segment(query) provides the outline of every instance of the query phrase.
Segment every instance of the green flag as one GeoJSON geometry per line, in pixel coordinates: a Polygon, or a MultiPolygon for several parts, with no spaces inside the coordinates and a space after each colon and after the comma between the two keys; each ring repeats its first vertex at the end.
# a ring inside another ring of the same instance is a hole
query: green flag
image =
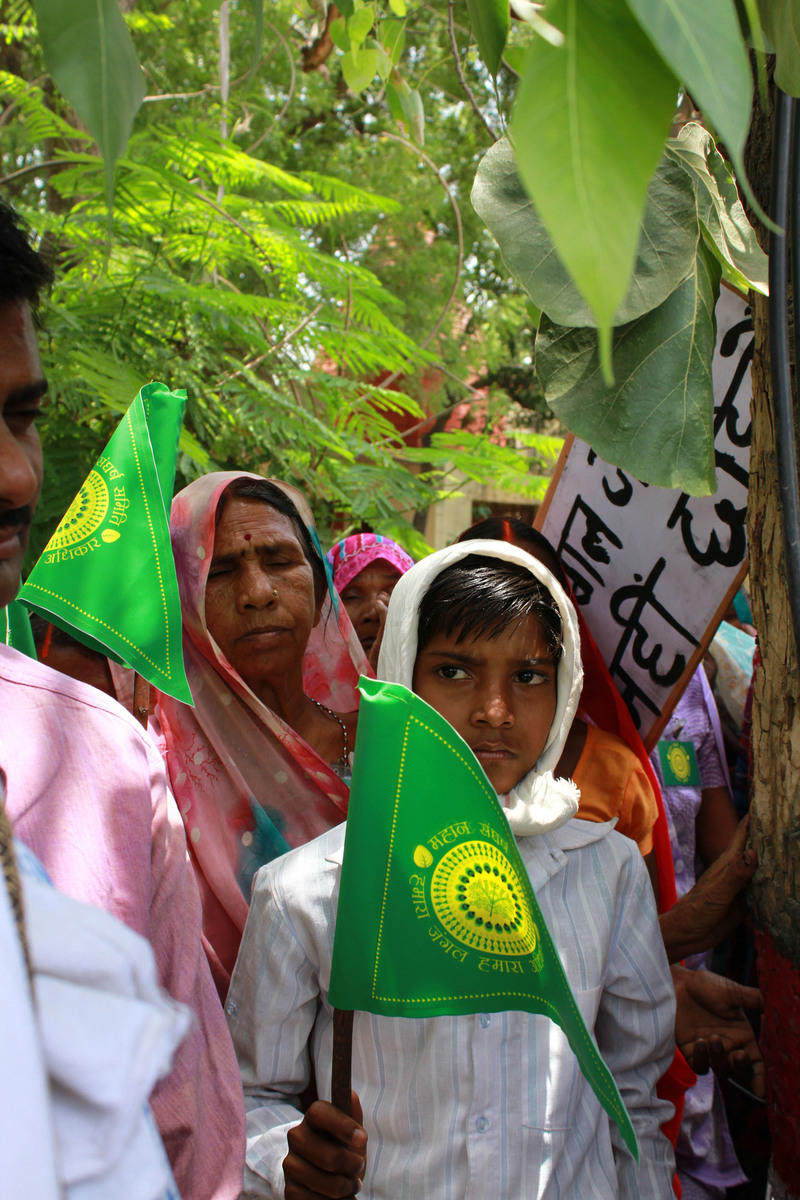
{"type": "Polygon", "coordinates": [[[546,1015],[561,1027],[601,1105],[618,1124],[628,1148],[638,1161],[636,1136],[616,1084],[581,1016],[498,798],[472,751],[443,717],[405,687],[362,678],[358,737],[348,813],[329,994],[333,1007],[394,1016],[423,1017],[517,1010],[546,1015]]]}
{"type": "Polygon", "coordinates": [[[178,443],[186,394],[156,382],[142,388],[78,493],[20,591],[19,601],[76,637],[81,643],[133,669],[161,690],[185,702],[193,703],[184,669],[180,604],[166,506],[171,503],[178,443]]]}
{"type": "Polygon", "coordinates": [[[3,610],[5,625],[5,644],[34,659],[37,657],[28,611],[18,600],[14,600],[3,610]]]}

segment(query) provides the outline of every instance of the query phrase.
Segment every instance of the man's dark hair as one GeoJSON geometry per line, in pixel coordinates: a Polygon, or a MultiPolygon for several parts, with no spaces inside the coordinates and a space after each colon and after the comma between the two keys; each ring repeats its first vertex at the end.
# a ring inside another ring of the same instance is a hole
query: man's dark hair
{"type": "Polygon", "coordinates": [[[475,555],[469,555],[440,572],[433,580],[422,598],[419,609],[418,652],[425,648],[435,635],[456,636],[457,642],[479,637],[497,638],[511,625],[533,615],[539,622],[554,660],[559,660],[563,649],[561,616],[555,601],[547,589],[526,567],[502,560],[475,555]]]}
{"type": "Polygon", "coordinates": [[[223,492],[217,506],[215,521],[218,525],[228,501],[231,497],[260,501],[287,517],[293,525],[307,561],[313,570],[315,597],[319,604],[327,591],[327,576],[324,564],[316,548],[308,530],[292,500],[276,485],[264,479],[244,477],[233,481],[223,492]]]}
{"type": "Polygon", "coordinates": [[[545,565],[556,578],[564,590],[568,592],[568,583],[557,552],[548,539],[531,525],[520,519],[509,515],[492,517],[479,521],[459,535],[456,542],[461,543],[469,540],[478,539],[498,540],[510,543],[518,542],[523,544],[525,549],[545,565]]]}
{"type": "Polygon", "coordinates": [[[27,301],[35,311],[39,303],[40,293],[52,283],[53,273],[48,263],[30,244],[24,224],[18,214],[8,205],[0,199],[0,306],[27,301]]]}

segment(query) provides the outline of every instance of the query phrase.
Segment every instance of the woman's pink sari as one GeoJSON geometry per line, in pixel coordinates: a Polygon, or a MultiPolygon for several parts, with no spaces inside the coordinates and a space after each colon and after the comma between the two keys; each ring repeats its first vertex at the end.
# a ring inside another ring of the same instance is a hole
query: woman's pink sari
{"type": "MultiPolygon", "coordinates": [[[[301,845],[345,819],[349,792],[345,783],[296,732],[264,705],[232,668],[209,633],[205,621],[205,588],[214,547],[216,510],[223,490],[237,478],[260,478],[239,472],[219,472],[197,479],[174,498],[170,525],[182,606],[184,656],[195,709],[159,692],[155,726],[160,732],[167,770],[184,822],[203,903],[204,944],[220,994],[224,999],[248,912],[249,883],[259,866],[289,849],[301,845]]],[[[320,619],[312,634],[302,663],[305,694],[342,713],[358,707],[357,676],[372,673],[343,605],[327,596],[320,619]]],[[[290,486],[271,479],[295,504],[305,525],[313,532],[313,518],[303,495],[290,486]]]]}

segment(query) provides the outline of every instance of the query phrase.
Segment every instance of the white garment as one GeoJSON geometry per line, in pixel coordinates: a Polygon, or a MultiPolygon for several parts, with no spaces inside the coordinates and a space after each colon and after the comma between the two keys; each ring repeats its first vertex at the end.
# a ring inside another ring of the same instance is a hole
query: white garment
{"type": "Polygon", "coordinates": [[[470,555],[493,558],[523,566],[549,590],[561,614],[563,650],[557,669],[557,702],[553,721],[543,750],[533,770],[512,789],[505,802],[506,814],[515,836],[527,836],[555,829],[575,815],[578,809],[579,791],[571,781],[553,778],[552,773],[560,758],[579,703],[583,679],[578,622],[574,607],[551,572],[534,557],[510,543],[477,539],[451,546],[420,561],[398,580],[389,603],[377,671],[378,678],[412,689],[418,642],[419,606],[433,579],[445,569],[470,555]]]}
{"type": "MultiPolygon", "coordinates": [[[[516,1012],[413,1020],[355,1013],[353,1044],[353,1086],[360,1096],[369,1140],[363,1197],[370,1200],[662,1200],[672,1197],[673,1150],[658,1128],[672,1106],[655,1098],[655,1085],[672,1058],[675,999],[647,874],[636,845],[605,825],[573,820],[553,832],[520,840],[519,848],[538,901],[587,1024],[617,1082],[639,1140],[641,1166],[637,1169],[617,1130],[597,1101],[559,1027],[545,1017],[516,1012]]],[[[247,926],[226,1007],[244,1084],[249,1118],[245,1196],[282,1198],[288,1127],[299,1122],[297,1103],[314,1065],[319,1096],[331,1095],[332,1012],[327,999],[344,833],[342,826],[268,865],[257,875],[247,926]]]]}
{"type": "Polygon", "coordinates": [[[59,1200],[59,1188],[55,1154],[55,1142],[46,1070],[22,951],[6,886],[0,874],[0,1028],[3,1032],[3,1043],[0,1055],[0,1103],[3,1107],[0,1122],[0,1162],[3,1166],[0,1193],[9,1197],[34,1197],[38,1200],[59,1200]]]}
{"type": "Polygon", "coordinates": [[[170,1070],[173,1054],[190,1026],[191,1012],[158,989],[153,953],[146,941],[104,911],[74,901],[53,888],[34,854],[18,841],[16,848],[24,901],[25,925],[35,983],[35,1010],[26,978],[19,976],[20,949],[14,969],[2,982],[4,1008],[9,988],[15,988],[14,1015],[5,1026],[9,1042],[24,1041],[27,1064],[14,1081],[9,1078],[3,1061],[3,1121],[19,1107],[27,1125],[17,1131],[18,1142],[10,1167],[3,1144],[2,1194],[11,1197],[35,1196],[39,1200],[62,1195],[67,1200],[178,1200],[178,1192],[147,1101],[156,1082],[170,1070]],[[58,1177],[39,1188],[37,1177],[44,1168],[58,1177]]]}

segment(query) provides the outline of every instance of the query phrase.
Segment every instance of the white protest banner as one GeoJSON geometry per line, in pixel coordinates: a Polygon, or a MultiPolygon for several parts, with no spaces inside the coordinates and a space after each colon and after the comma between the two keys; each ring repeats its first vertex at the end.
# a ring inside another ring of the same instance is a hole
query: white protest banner
{"type": "Polygon", "coordinates": [[[718,329],[713,367],[715,451],[718,489],[712,496],[700,498],[642,483],[596,456],[585,442],[569,437],[536,523],[556,548],[589,625],[618,688],[629,707],[648,751],[652,748],[747,571],[746,514],[749,465],[752,333],[749,311],[740,295],[723,288],[716,310],[718,329]]]}

